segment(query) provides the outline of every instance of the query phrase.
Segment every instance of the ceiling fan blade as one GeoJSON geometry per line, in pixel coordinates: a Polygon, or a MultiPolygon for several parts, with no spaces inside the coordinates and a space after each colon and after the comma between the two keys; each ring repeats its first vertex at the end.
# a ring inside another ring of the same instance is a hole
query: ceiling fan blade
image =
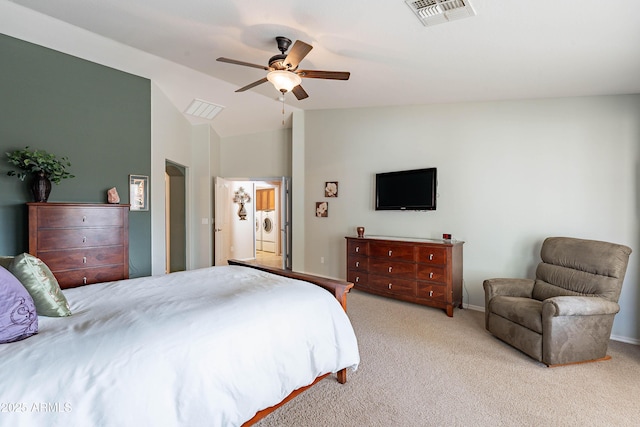
{"type": "Polygon", "coordinates": [[[235,92],[242,92],[247,90],[264,83],[268,81],[266,77],[252,83],[241,88],[236,90],[235,92]]]}
{"type": "Polygon", "coordinates": [[[287,55],[287,56],[283,62],[283,65],[287,66],[290,69],[295,69],[305,56],[310,52],[313,47],[307,43],[297,40],[287,55]]]}
{"type": "Polygon", "coordinates": [[[300,77],[305,78],[331,79],[340,80],[348,80],[350,76],[350,72],[334,71],[307,70],[300,70],[296,72],[300,77]]]}
{"type": "Polygon", "coordinates": [[[270,69],[271,68],[265,66],[236,60],[222,57],[216,59],[218,60],[216,61],[223,62],[239,65],[262,69],[265,70],[269,71],[270,69]]]}
{"type": "Polygon", "coordinates": [[[307,98],[308,98],[309,95],[306,92],[302,87],[301,85],[296,85],[292,90],[293,93],[299,101],[300,100],[307,98]]]}

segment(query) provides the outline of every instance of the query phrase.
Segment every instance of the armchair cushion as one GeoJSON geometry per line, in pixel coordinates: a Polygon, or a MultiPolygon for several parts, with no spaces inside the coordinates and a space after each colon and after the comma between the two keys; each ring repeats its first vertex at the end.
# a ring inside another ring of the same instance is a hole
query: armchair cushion
{"type": "Polygon", "coordinates": [[[516,297],[508,296],[497,296],[492,298],[489,304],[489,309],[491,313],[502,317],[510,321],[518,324],[540,334],[542,333],[542,302],[531,298],[516,297]]]}
{"type": "Polygon", "coordinates": [[[542,262],[538,265],[536,272],[536,281],[532,296],[540,301],[550,297],[572,295],[588,295],[601,296],[617,303],[620,294],[631,249],[626,246],[607,242],[560,237],[545,238],[541,251],[542,262]]]}

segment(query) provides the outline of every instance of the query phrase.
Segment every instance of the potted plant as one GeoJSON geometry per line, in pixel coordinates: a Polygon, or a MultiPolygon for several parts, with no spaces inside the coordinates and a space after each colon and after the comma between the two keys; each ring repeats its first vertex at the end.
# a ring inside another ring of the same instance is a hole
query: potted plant
{"type": "Polygon", "coordinates": [[[6,175],[13,176],[17,176],[20,180],[24,181],[27,176],[33,176],[33,183],[31,188],[36,202],[47,202],[51,189],[51,182],[59,184],[61,180],[75,177],[66,168],[71,166],[67,157],[58,157],[43,150],[30,150],[28,146],[23,149],[6,154],[8,158],[8,162],[17,167],[20,171],[12,170],[8,171],[6,175]]]}

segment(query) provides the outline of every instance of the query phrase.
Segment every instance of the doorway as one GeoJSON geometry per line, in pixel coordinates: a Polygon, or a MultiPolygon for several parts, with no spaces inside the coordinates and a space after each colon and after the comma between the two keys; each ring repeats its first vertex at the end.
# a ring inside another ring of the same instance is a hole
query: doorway
{"type": "Polygon", "coordinates": [[[186,196],[187,192],[186,183],[186,168],[180,165],[171,162],[167,160],[165,164],[165,221],[166,255],[165,272],[168,273],[186,270],[186,196]]]}
{"type": "Polygon", "coordinates": [[[217,176],[216,181],[214,232],[215,250],[215,265],[225,265],[228,259],[254,260],[258,263],[291,270],[291,204],[290,177],[274,178],[262,178],[224,179],[217,176]],[[246,221],[238,218],[238,206],[233,201],[234,192],[241,190],[250,192],[252,199],[246,206],[246,221]],[[273,190],[273,198],[264,203],[260,198],[265,194],[258,191],[263,189],[273,190]]]}

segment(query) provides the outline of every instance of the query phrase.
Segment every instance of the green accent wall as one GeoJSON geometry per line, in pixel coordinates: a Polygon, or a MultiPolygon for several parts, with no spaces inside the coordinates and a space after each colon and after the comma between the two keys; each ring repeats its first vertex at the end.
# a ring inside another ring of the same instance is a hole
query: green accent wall
{"type": "MultiPolygon", "coordinates": [[[[27,183],[5,174],[13,166],[7,162],[5,153],[27,146],[48,151],[60,157],[67,156],[71,163],[70,171],[76,178],[64,180],[58,185],[53,184],[49,202],[66,202],[106,203],[108,188],[116,187],[122,203],[128,203],[128,174],[151,175],[151,84],[149,80],[7,36],[0,34],[0,167],[0,255],[13,255],[28,251],[26,202],[32,201],[27,183]]],[[[130,213],[130,277],[151,275],[151,211],[135,211],[130,213]]]]}

